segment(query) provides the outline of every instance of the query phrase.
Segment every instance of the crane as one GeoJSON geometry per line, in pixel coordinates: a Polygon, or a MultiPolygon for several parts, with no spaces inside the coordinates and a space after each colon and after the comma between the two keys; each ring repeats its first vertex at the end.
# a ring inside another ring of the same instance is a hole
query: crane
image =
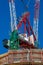
{"type": "Polygon", "coordinates": [[[40,4],[40,0],[35,0],[34,11],[34,18],[33,27],[34,33],[36,37],[35,46],[39,47],[38,46],[38,43],[39,45],[38,40],[38,29],[39,17],[39,12],[40,4]]]}
{"type": "Polygon", "coordinates": [[[18,36],[21,36],[20,38],[21,43],[20,44],[22,47],[27,48],[36,48],[34,47],[34,43],[33,41],[33,45],[31,41],[30,43],[30,40],[27,38],[31,36],[31,34],[32,34],[34,38],[34,42],[35,40],[36,42],[36,37],[35,36],[32,28],[30,24],[29,18],[30,16],[30,12],[25,12],[22,16],[21,21],[20,19],[18,26],[17,24],[17,29],[21,28],[22,24],[24,24],[24,34],[28,33],[27,34],[29,35],[25,36],[22,36],[23,35],[22,34],[18,36]],[[28,24],[28,25],[25,24],[29,23],[28,24]],[[22,40],[23,41],[21,41],[21,40],[22,40]],[[29,46],[30,46],[31,47],[29,47],[29,46]]]}
{"type": "Polygon", "coordinates": [[[15,5],[15,1],[13,0],[9,0],[9,5],[10,11],[11,23],[11,29],[12,33],[11,31],[10,42],[10,49],[18,49],[19,45],[18,35],[17,26],[17,21],[16,12],[15,5]]]}
{"type": "Polygon", "coordinates": [[[17,19],[16,15],[15,2],[14,0],[9,0],[9,5],[10,11],[11,23],[11,32],[10,39],[8,41],[7,39],[3,40],[3,41],[5,45],[4,45],[7,49],[9,46],[9,49],[14,49],[12,50],[16,49],[20,49],[18,48],[22,46],[24,48],[35,48],[34,45],[27,41],[29,40],[25,37],[23,35],[23,38],[21,34],[21,37],[18,33],[18,30],[21,26],[23,22],[24,24],[24,30],[26,34],[26,30],[29,36],[31,35],[29,34],[33,34],[34,38],[35,41],[36,39],[34,33],[30,24],[30,20],[29,22],[28,18],[30,15],[30,13],[29,12],[25,12],[20,18],[22,19],[18,22],[20,23],[17,25],[17,19]],[[28,26],[26,25],[28,22],[28,26]]]}
{"type": "Polygon", "coordinates": [[[17,25],[17,21],[16,12],[15,5],[15,1],[13,0],[9,0],[9,6],[10,12],[10,16],[11,22],[10,20],[11,25],[10,23],[11,27],[11,31],[10,38],[9,40],[5,39],[3,40],[3,44],[5,48],[13,50],[15,49],[19,49],[19,39],[17,38],[19,38],[18,34],[17,25]]]}

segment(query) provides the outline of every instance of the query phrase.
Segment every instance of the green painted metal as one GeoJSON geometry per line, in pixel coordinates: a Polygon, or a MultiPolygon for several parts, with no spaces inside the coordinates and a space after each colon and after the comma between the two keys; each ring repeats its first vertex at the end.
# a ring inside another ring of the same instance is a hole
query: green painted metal
{"type": "Polygon", "coordinates": [[[18,37],[19,39],[18,32],[19,31],[15,30],[11,33],[10,40],[10,48],[11,50],[18,49],[19,49],[19,41],[18,37]]]}
{"type": "Polygon", "coordinates": [[[37,41],[33,42],[35,43],[35,47],[37,47],[38,49],[39,45],[39,42],[37,41]]]}

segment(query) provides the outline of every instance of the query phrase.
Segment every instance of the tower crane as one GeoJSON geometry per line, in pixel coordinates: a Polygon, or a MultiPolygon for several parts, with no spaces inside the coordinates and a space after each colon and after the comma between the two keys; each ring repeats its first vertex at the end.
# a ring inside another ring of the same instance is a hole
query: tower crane
{"type": "Polygon", "coordinates": [[[16,13],[15,4],[14,0],[9,0],[10,13],[11,19],[11,28],[12,32],[10,38],[10,49],[18,49],[19,47],[19,42],[18,38],[17,25],[17,20],[16,13]]]}
{"type": "Polygon", "coordinates": [[[15,5],[15,1],[13,0],[9,0],[9,4],[10,12],[11,22],[10,20],[11,26],[11,32],[10,39],[9,40],[5,39],[3,41],[4,47],[14,50],[14,49],[18,49],[19,47],[19,42],[18,37],[17,24],[16,25],[17,21],[16,12],[15,5]]]}
{"type": "Polygon", "coordinates": [[[40,0],[35,0],[34,11],[34,18],[33,27],[34,33],[36,37],[35,46],[39,47],[38,46],[39,44],[38,41],[38,29],[39,17],[39,12],[40,4],[40,0]]]}
{"type": "Polygon", "coordinates": [[[31,44],[30,42],[28,42],[27,38],[24,38],[25,37],[19,36],[19,34],[18,34],[18,28],[20,28],[23,22],[24,23],[24,29],[26,34],[26,30],[27,30],[29,37],[31,32],[32,33],[34,37],[34,40],[36,40],[33,30],[33,31],[29,21],[28,18],[30,14],[29,12],[25,12],[22,16],[21,20],[19,21],[19,24],[17,25],[17,17],[16,17],[15,1],[14,0],[9,0],[10,16],[11,17],[11,35],[10,35],[10,39],[9,40],[6,39],[2,41],[4,42],[4,45],[6,48],[9,47],[9,49],[13,49],[14,50],[14,49],[19,49],[19,47],[23,47],[23,48],[35,48],[33,44],[31,44]],[[28,27],[26,26],[26,23],[28,23],[28,27]],[[6,44],[6,43],[8,43],[6,44]],[[8,46],[6,47],[6,46],[8,46]]]}

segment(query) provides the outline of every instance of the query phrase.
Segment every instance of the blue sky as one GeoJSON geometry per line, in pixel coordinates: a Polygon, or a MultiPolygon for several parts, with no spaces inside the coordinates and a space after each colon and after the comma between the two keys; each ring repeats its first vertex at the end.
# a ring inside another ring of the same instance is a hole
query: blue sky
{"type": "MultiPolygon", "coordinates": [[[[10,18],[9,5],[8,0],[0,0],[0,54],[6,53],[8,50],[7,49],[3,47],[2,40],[6,38],[9,39],[10,36],[9,35],[11,30],[10,29],[10,18]]],[[[40,12],[39,16],[40,14],[39,21],[39,43],[40,43],[39,47],[42,48],[43,48],[43,0],[41,0],[40,3],[40,12]]],[[[16,11],[17,17],[23,15],[21,14],[25,11],[24,6],[21,2],[20,0],[15,0],[16,2],[15,1],[16,5],[16,11]]],[[[33,24],[33,7],[32,9],[33,5],[33,2],[31,0],[31,4],[28,6],[31,8],[27,9],[30,11],[30,22],[32,26],[33,24]]],[[[27,5],[27,1],[29,0],[24,0],[27,5]]],[[[34,1],[36,0],[32,0],[34,1]]]]}

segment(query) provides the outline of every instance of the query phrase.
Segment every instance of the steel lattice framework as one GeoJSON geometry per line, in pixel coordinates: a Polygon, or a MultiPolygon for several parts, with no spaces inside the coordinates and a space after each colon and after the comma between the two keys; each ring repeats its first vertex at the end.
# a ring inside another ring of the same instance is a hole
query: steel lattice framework
{"type": "Polygon", "coordinates": [[[39,12],[40,4],[40,0],[35,0],[34,11],[34,18],[33,27],[34,33],[36,37],[36,38],[38,42],[38,29],[39,17],[39,12]]]}

